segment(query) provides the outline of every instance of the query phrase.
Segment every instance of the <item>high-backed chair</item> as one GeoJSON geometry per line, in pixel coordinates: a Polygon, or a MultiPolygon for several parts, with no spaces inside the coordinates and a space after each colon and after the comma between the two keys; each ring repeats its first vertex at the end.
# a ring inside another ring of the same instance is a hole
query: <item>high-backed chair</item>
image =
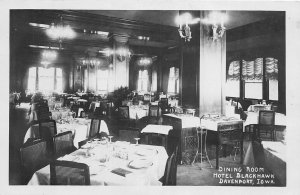
{"type": "Polygon", "coordinates": [[[74,147],[72,135],[72,131],[68,131],[61,133],[54,136],[53,139],[53,155],[55,159],[59,158],[60,157],[70,153],[76,150],[76,148],[74,147]]]}
{"type": "Polygon", "coordinates": [[[174,152],[172,154],[168,159],[166,164],[164,176],[159,180],[164,184],[162,185],[167,185],[174,186],[176,185],[177,167],[177,162],[176,160],[177,156],[177,152],[178,148],[176,148],[174,152]]]}
{"type": "Polygon", "coordinates": [[[27,184],[34,172],[45,166],[49,164],[51,160],[50,154],[48,151],[47,147],[47,143],[45,140],[39,139],[25,145],[20,148],[20,155],[22,171],[22,184],[27,184]]]}
{"type": "Polygon", "coordinates": [[[97,137],[99,133],[101,121],[101,119],[97,118],[93,118],[91,122],[90,128],[88,136],[88,139],[91,139],[97,137]]]}
{"type": "MultiPolygon", "coordinates": [[[[216,169],[220,168],[219,167],[219,154],[220,146],[223,145],[230,145],[234,147],[236,147],[238,142],[240,147],[243,147],[243,121],[239,121],[239,122],[234,121],[234,122],[219,123],[217,129],[217,135],[218,139],[216,144],[216,169]]],[[[240,151],[240,162],[242,165],[243,161],[243,148],[241,148],[240,151]]]]}
{"type": "Polygon", "coordinates": [[[51,112],[49,112],[49,108],[48,105],[40,104],[38,104],[37,111],[37,118],[38,120],[49,119],[51,118],[51,112]]]}
{"type": "Polygon", "coordinates": [[[81,163],[70,161],[59,161],[57,160],[50,164],[50,181],[51,185],[90,185],[90,179],[89,166],[83,163],[81,163]]]}
{"type": "Polygon", "coordinates": [[[271,110],[260,110],[259,113],[259,118],[258,125],[256,125],[256,134],[259,141],[266,140],[274,141],[276,140],[275,123],[275,112],[271,110]]]}
{"type": "Polygon", "coordinates": [[[145,104],[146,102],[146,104],[150,102],[151,98],[151,95],[149,94],[144,94],[143,100],[145,104]]]}
{"type": "Polygon", "coordinates": [[[46,140],[48,149],[50,153],[51,152],[52,153],[53,146],[53,142],[52,137],[56,135],[57,133],[56,121],[51,119],[43,119],[38,121],[39,130],[39,134],[38,138],[40,138],[46,140]]]}
{"type": "Polygon", "coordinates": [[[136,143],[135,139],[133,138],[138,138],[140,137],[140,133],[139,129],[129,128],[125,130],[119,130],[119,139],[117,140],[123,141],[127,141],[132,143],[136,143]]]}

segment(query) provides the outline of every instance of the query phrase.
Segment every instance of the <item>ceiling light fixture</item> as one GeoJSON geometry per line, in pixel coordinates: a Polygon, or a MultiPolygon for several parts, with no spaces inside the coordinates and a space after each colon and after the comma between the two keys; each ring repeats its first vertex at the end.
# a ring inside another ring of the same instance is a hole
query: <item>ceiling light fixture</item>
{"type": "Polygon", "coordinates": [[[59,42],[61,48],[62,40],[65,39],[72,39],[76,37],[76,33],[75,32],[70,26],[71,25],[64,25],[62,16],[60,16],[60,21],[56,26],[55,23],[52,23],[50,27],[46,30],[46,34],[51,38],[53,39],[57,39],[59,42]]]}

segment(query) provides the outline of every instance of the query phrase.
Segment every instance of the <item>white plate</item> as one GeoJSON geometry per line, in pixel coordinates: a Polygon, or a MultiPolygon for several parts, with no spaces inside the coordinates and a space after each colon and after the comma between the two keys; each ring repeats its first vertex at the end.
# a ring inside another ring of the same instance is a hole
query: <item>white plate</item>
{"type": "Polygon", "coordinates": [[[156,154],[156,150],[152,149],[143,148],[139,148],[139,149],[135,151],[135,153],[141,156],[154,156],[152,155],[156,154]]]}
{"type": "Polygon", "coordinates": [[[136,169],[147,168],[153,165],[153,162],[149,160],[145,159],[138,159],[134,160],[130,162],[129,162],[128,166],[131,168],[136,169]]]}

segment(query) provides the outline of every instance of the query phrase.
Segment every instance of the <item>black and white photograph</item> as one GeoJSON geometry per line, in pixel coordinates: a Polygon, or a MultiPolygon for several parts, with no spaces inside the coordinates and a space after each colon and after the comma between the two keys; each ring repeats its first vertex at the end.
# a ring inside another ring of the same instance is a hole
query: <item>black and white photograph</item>
{"type": "MultiPolygon", "coordinates": [[[[71,1],[50,1],[39,6],[36,0],[34,4],[26,5],[10,4],[5,7],[5,40],[7,44],[4,57],[7,62],[7,73],[3,73],[3,83],[6,87],[9,98],[4,100],[7,129],[2,137],[6,142],[7,166],[4,179],[9,189],[17,193],[16,187],[27,188],[43,194],[51,193],[51,189],[58,189],[65,194],[69,188],[76,194],[84,191],[65,187],[72,186],[76,189],[88,189],[88,185],[102,189],[113,187],[122,191],[119,187],[124,186],[142,190],[151,186],[155,189],[171,189],[175,194],[178,187],[184,195],[191,186],[207,192],[214,187],[215,193],[221,193],[223,189],[239,189],[241,193],[256,189],[263,193],[282,190],[294,194],[299,193],[299,187],[295,186],[297,182],[298,164],[299,127],[297,120],[299,105],[299,61],[298,56],[300,21],[299,2],[264,2],[258,7],[259,2],[217,2],[173,1],[153,5],[155,1],[137,2],[135,6],[129,1],[114,5],[103,1],[93,4],[72,5],[71,1]]],[[[191,192],[198,193],[194,188],[191,192]]]]}

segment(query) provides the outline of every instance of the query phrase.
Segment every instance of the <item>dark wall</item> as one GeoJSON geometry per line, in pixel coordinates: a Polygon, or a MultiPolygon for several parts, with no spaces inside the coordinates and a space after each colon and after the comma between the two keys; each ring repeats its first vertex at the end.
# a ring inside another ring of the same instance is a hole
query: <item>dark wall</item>
{"type": "MultiPolygon", "coordinates": [[[[229,65],[231,61],[238,60],[253,60],[259,57],[273,57],[278,59],[278,84],[279,82],[278,90],[279,94],[278,95],[279,101],[278,99],[279,112],[286,113],[286,62],[285,57],[286,53],[285,46],[286,42],[285,31],[285,14],[283,11],[281,14],[277,14],[277,16],[272,18],[268,18],[265,20],[240,27],[233,29],[231,29],[226,32],[227,38],[226,69],[228,70],[229,65]]],[[[267,90],[264,90],[263,97],[268,97],[267,90]]],[[[243,97],[243,93],[241,89],[241,97],[243,97]]]]}

